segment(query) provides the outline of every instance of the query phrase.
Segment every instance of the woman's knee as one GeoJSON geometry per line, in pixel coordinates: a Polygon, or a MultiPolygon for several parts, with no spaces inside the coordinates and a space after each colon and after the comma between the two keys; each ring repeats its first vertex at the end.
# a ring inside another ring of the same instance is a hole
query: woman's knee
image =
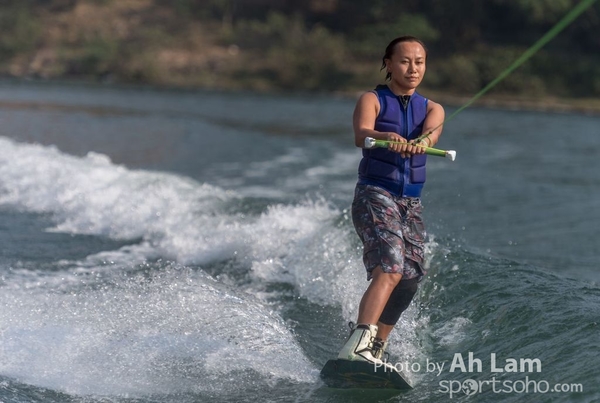
{"type": "Polygon", "coordinates": [[[372,275],[372,281],[384,286],[389,287],[395,288],[400,282],[402,278],[402,274],[398,273],[386,273],[378,266],[373,270],[372,275]]]}

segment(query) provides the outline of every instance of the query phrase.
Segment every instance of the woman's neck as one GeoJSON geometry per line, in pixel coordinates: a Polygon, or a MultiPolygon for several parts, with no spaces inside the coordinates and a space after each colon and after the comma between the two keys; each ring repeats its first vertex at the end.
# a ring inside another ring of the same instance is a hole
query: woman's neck
{"type": "Polygon", "coordinates": [[[415,93],[416,88],[406,88],[396,85],[395,86],[393,82],[389,82],[391,83],[388,83],[388,88],[397,96],[411,95],[415,93]]]}

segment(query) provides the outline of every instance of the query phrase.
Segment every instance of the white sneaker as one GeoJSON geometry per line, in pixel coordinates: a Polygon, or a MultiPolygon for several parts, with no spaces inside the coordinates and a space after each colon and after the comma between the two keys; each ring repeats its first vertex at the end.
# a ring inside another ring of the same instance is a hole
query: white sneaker
{"type": "Polygon", "coordinates": [[[349,338],[344,345],[338,355],[338,359],[341,359],[353,361],[363,361],[371,363],[375,366],[380,367],[384,367],[382,366],[393,368],[393,366],[373,355],[374,341],[378,328],[376,325],[368,324],[359,324],[354,327],[349,338]]]}

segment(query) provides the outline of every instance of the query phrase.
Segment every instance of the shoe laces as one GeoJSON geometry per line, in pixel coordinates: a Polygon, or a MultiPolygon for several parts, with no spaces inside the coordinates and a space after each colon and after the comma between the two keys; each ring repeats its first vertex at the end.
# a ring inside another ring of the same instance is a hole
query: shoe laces
{"type": "Polygon", "coordinates": [[[385,343],[382,339],[376,338],[375,338],[372,343],[373,346],[372,351],[373,356],[377,357],[382,360],[384,356],[385,358],[384,362],[389,360],[389,353],[386,351],[384,351],[385,343]]]}

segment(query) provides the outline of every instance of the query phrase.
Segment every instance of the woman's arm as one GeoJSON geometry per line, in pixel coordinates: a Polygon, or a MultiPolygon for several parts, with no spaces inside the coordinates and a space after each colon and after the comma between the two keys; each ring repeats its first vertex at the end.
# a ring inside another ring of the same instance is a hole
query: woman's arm
{"type": "Polygon", "coordinates": [[[366,137],[370,137],[382,139],[381,137],[378,137],[379,132],[374,130],[375,120],[379,112],[379,102],[376,95],[371,92],[366,92],[358,99],[353,116],[353,125],[355,137],[355,145],[362,148],[366,137]]]}
{"type": "Polygon", "coordinates": [[[366,92],[358,99],[353,116],[353,125],[355,137],[355,146],[363,148],[366,137],[370,137],[375,139],[393,141],[397,143],[389,145],[389,149],[393,151],[400,152],[403,146],[398,143],[406,143],[406,140],[398,134],[393,132],[381,132],[374,130],[375,122],[380,110],[380,106],[379,101],[375,93],[371,92],[366,92]]]}
{"type": "Polygon", "coordinates": [[[444,119],[445,119],[445,113],[443,107],[439,104],[429,100],[427,110],[427,115],[424,122],[422,134],[426,134],[432,132],[423,141],[427,143],[428,147],[433,147],[437,143],[442,132],[444,119]]]}

